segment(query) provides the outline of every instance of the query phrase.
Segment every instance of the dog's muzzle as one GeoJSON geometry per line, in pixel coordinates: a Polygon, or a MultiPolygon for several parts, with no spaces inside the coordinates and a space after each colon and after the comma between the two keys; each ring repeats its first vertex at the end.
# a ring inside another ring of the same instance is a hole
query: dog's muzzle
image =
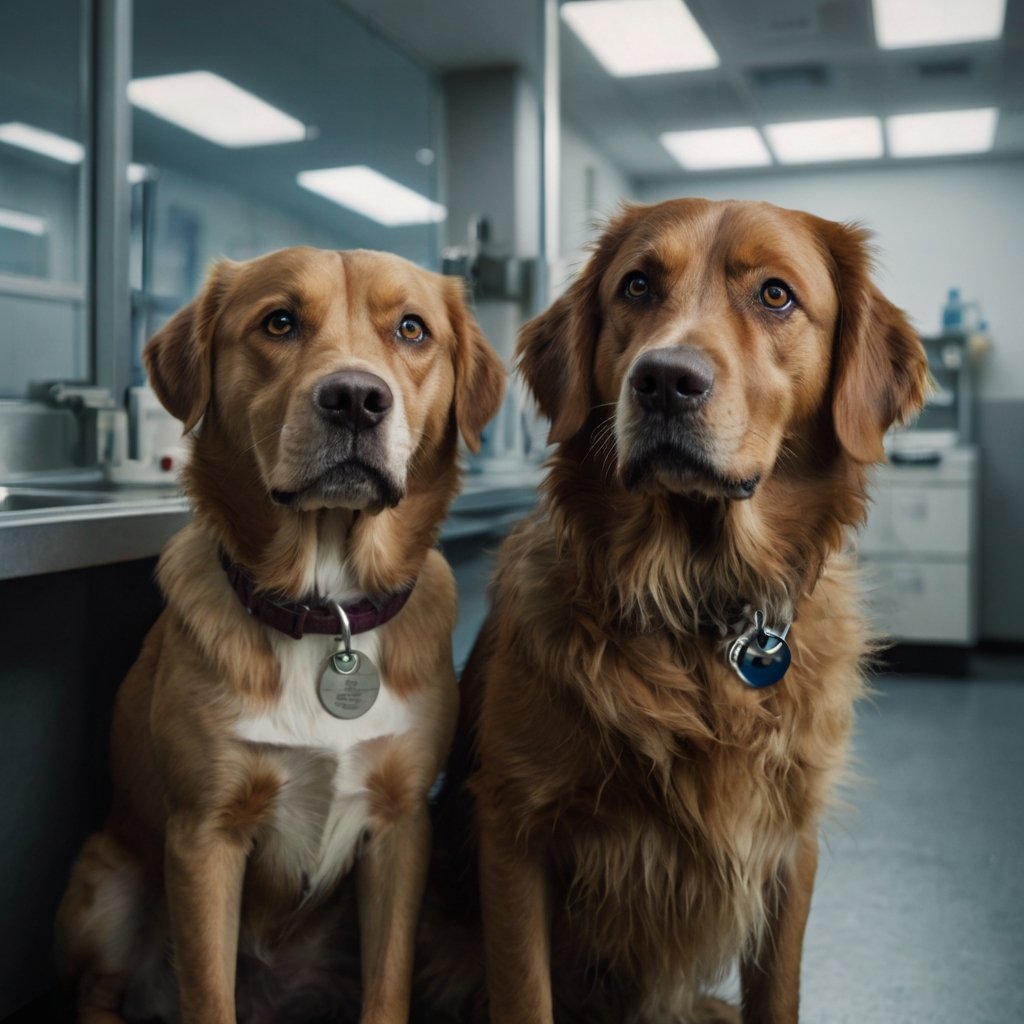
{"type": "Polygon", "coordinates": [[[689,346],[653,349],[637,359],[630,372],[629,383],[633,398],[644,414],[671,419],[685,416],[701,408],[709,400],[715,384],[714,370],[707,358],[696,348],[689,346]]]}
{"type": "Polygon", "coordinates": [[[663,487],[742,500],[751,497],[758,484],[758,478],[734,479],[718,469],[712,456],[707,430],[701,413],[711,398],[715,388],[715,370],[705,354],[693,346],[675,346],[650,350],[639,357],[628,372],[628,394],[638,414],[631,428],[631,440],[622,468],[624,485],[631,491],[659,490],[663,487]]]}
{"type": "Polygon", "coordinates": [[[332,425],[348,429],[355,433],[374,429],[386,419],[394,405],[394,397],[388,384],[380,376],[364,371],[348,370],[332,374],[324,378],[317,384],[313,396],[314,407],[319,415],[332,425]]]}
{"type": "Polygon", "coordinates": [[[295,507],[314,507],[320,503],[372,510],[396,506],[403,496],[403,488],[389,467],[386,453],[387,431],[382,429],[394,407],[394,395],[388,383],[375,374],[360,370],[345,370],[324,377],[317,384],[312,395],[313,407],[322,424],[321,435],[311,446],[310,460],[301,486],[294,490],[273,490],[270,497],[278,504],[295,507]]]}

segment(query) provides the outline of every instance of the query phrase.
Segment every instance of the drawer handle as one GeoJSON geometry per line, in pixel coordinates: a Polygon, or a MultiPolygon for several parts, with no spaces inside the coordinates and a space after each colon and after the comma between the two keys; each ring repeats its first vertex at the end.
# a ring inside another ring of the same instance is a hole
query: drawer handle
{"type": "Polygon", "coordinates": [[[891,451],[889,458],[892,463],[897,465],[930,466],[941,464],[943,458],[942,453],[936,450],[922,450],[918,451],[902,450],[891,451]]]}

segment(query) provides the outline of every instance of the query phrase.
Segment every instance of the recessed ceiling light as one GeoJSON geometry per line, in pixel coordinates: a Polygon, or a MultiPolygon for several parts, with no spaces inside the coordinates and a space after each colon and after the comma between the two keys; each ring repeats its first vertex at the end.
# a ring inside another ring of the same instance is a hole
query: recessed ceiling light
{"type": "Polygon", "coordinates": [[[48,232],[48,223],[45,218],[15,210],[0,208],[0,228],[16,231],[35,236],[42,236],[48,232]]]}
{"type": "Polygon", "coordinates": [[[878,45],[885,49],[892,49],[964,43],[997,39],[1002,35],[1005,16],[1005,0],[873,0],[875,33],[878,45]]]}
{"type": "Polygon", "coordinates": [[[720,61],[714,48],[682,0],[571,0],[560,7],[562,18],[609,73],[619,77],[647,75],[696,70],[717,67],[720,61]]]}
{"type": "Polygon", "coordinates": [[[0,142],[26,149],[49,157],[67,164],[77,164],[83,161],[86,149],[79,143],[48,131],[19,122],[8,122],[0,126],[0,142]]]}
{"type": "Polygon", "coordinates": [[[359,165],[299,172],[297,179],[301,186],[345,207],[387,226],[436,223],[444,220],[447,214],[446,208],[367,166],[359,165]]]}
{"type": "Polygon", "coordinates": [[[883,145],[881,123],[877,117],[856,117],[767,125],[764,130],[776,158],[782,163],[791,164],[880,158],[883,154],[883,145]]]}
{"type": "Polygon", "coordinates": [[[132,104],[199,136],[224,147],[239,148],[305,140],[306,129],[303,123],[229,81],[209,71],[195,71],[135,79],[128,84],[128,95],[132,104]]]}
{"type": "Polygon", "coordinates": [[[991,149],[994,142],[998,113],[994,107],[969,110],[917,114],[895,115],[885,119],[889,150],[893,157],[903,158],[984,152],[991,149]]]}
{"type": "Polygon", "coordinates": [[[733,127],[716,129],[672,132],[663,133],[660,137],[662,144],[686,170],[703,170],[763,166],[772,164],[771,156],[759,132],[754,127],[733,127]]]}

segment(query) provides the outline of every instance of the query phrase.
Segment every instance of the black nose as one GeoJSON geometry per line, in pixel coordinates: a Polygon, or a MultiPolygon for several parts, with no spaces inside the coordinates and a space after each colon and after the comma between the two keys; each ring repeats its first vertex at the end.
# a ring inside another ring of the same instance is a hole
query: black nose
{"type": "Polygon", "coordinates": [[[630,385],[643,411],[671,416],[696,409],[708,400],[715,382],[714,371],[706,357],[692,346],[653,349],[641,356],[634,365],[629,378],[630,385]]]}
{"type": "Polygon", "coordinates": [[[317,411],[330,422],[356,429],[366,429],[374,427],[384,419],[393,406],[393,394],[387,383],[375,374],[362,371],[342,371],[323,378],[316,387],[313,400],[317,411]]]}

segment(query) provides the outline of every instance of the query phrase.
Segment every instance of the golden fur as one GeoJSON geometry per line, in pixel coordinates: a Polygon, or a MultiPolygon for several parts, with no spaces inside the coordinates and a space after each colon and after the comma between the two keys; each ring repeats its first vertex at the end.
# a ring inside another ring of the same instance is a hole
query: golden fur
{"type": "MultiPolygon", "coordinates": [[[[493,608],[462,679],[464,732],[475,741],[469,785],[475,799],[490,1019],[495,1024],[561,1022],[662,1024],[739,1018],[737,1011],[703,997],[740,958],[745,1024],[797,1021],[801,942],[815,870],[818,823],[845,762],[855,700],[863,693],[861,666],[868,644],[852,571],[843,557],[844,537],[865,516],[865,467],[883,456],[882,434],[921,404],[928,374],[923,349],[904,317],[871,284],[865,232],[766,204],[681,200],[650,207],[628,207],[610,223],[570,290],[520,333],[519,363],[557,442],[537,510],[504,542],[494,578],[493,608]],[[769,624],[791,622],[792,667],[777,686],[750,689],[730,670],[725,652],[752,609],[764,610],[769,624]],[[681,353],[698,378],[673,385],[687,393],[688,409],[644,413],[642,365],[681,353]],[[764,295],[795,298],[782,311],[767,306],[764,295]]],[[[434,969],[425,985],[436,1005],[472,1006],[472,982],[457,972],[434,969]]]]}
{"type": "Polygon", "coordinates": [[[334,1020],[354,1000],[365,1023],[407,1019],[413,936],[430,848],[426,795],[448,750],[458,704],[449,643],[456,615],[454,580],[433,544],[459,479],[458,434],[472,447],[501,400],[505,373],[465,308],[460,285],[383,253],[289,249],[244,263],[217,263],[201,295],[149,342],[145,358],[153,386],[169,410],[197,431],[184,483],[196,509],[193,523],[168,543],[158,570],[167,605],[118,695],[113,730],[114,803],[104,829],[86,841],[57,918],[58,957],[84,1022],[166,1019],[199,1022],[334,1020]],[[246,613],[220,565],[220,551],[248,569],[260,589],[293,600],[310,593],[338,602],[392,591],[417,579],[406,607],[388,623],[354,638],[355,648],[372,651],[384,682],[374,709],[353,722],[333,720],[316,703],[318,668],[337,646],[330,636],[287,637],[246,613]],[[323,390],[338,374],[367,373],[388,387],[395,404],[375,427],[343,428],[323,390]],[[398,333],[411,315],[427,326],[413,344],[398,333]],[[361,946],[362,993],[354,961],[361,946]]]}

